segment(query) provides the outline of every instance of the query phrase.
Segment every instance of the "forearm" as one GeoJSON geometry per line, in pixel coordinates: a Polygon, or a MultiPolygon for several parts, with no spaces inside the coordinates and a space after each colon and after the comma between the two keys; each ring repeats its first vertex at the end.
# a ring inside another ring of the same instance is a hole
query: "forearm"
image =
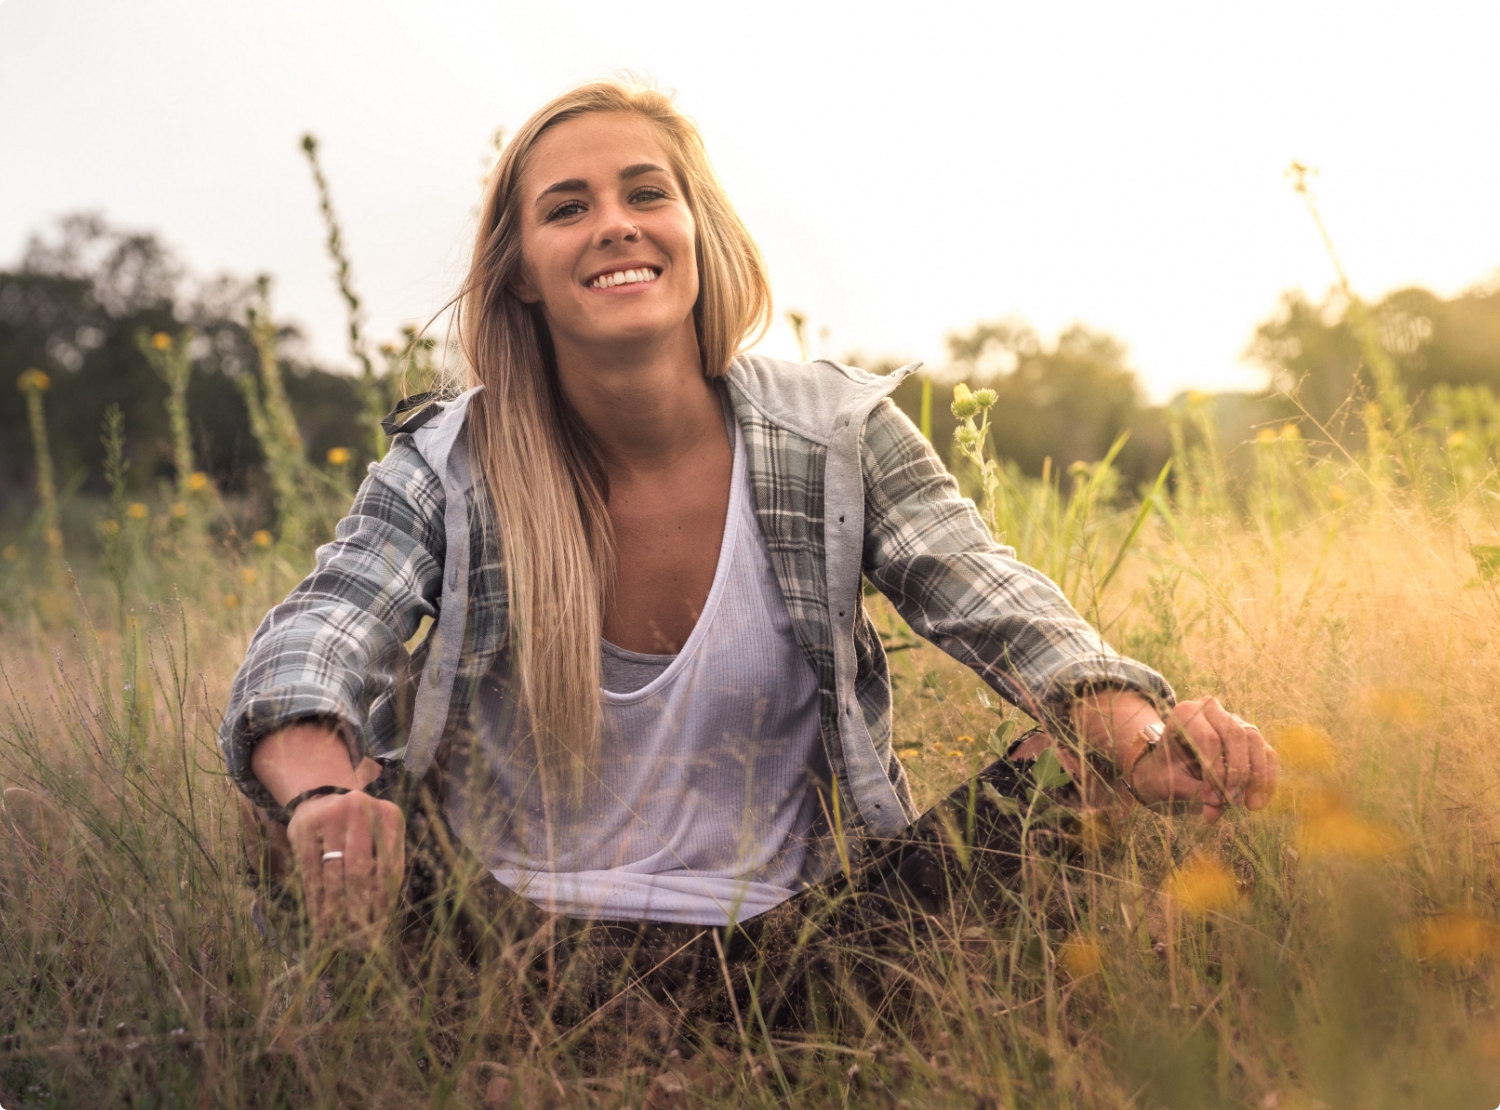
{"type": "Polygon", "coordinates": [[[1140,745],[1139,738],[1143,729],[1162,722],[1161,715],[1151,701],[1135,691],[1118,689],[1100,689],[1083,694],[1073,704],[1070,723],[1081,742],[1089,749],[1108,756],[1120,771],[1128,770],[1131,759],[1140,745]]]}
{"type": "Polygon", "coordinates": [[[281,806],[308,789],[326,785],[360,788],[373,779],[372,768],[378,775],[378,766],[371,761],[351,762],[349,746],[336,730],[319,721],[298,722],[266,736],[257,743],[251,755],[250,766],[253,774],[281,806]]]}

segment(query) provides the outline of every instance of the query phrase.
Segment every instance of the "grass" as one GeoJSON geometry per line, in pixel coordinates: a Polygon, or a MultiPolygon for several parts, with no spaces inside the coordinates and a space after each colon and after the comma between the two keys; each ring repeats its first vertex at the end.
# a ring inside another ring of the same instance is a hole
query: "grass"
{"type": "MultiPolygon", "coordinates": [[[[1500,1099],[1496,787],[1500,780],[1496,483],[1485,433],[1421,426],[1373,437],[1380,458],[1320,442],[1315,429],[1269,429],[1230,467],[1210,434],[1180,435],[1174,482],[1119,501],[1106,466],[1040,485],[971,456],[965,474],[998,529],[1057,577],[1118,647],[1164,670],[1183,696],[1212,692],[1265,729],[1283,754],[1284,784],[1269,813],[1232,812],[1214,826],[1137,811],[1095,826],[1084,865],[1071,872],[1034,868],[1011,917],[921,948],[910,970],[914,1011],[902,1020],[860,1013],[797,1040],[729,1032],[726,1051],[690,1062],[585,1043],[527,1017],[517,977],[413,969],[394,948],[370,958],[267,946],[253,927],[234,803],[213,738],[229,684],[255,623],[306,567],[320,502],[347,494],[341,471],[304,468],[282,484],[299,502],[295,536],[241,535],[212,489],[167,489],[159,512],[117,495],[96,523],[104,559],[87,554],[59,574],[52,532],[8,549],[0,567],[0,780],[6,788],[0,878],[0,1098],[4,1106],[639,1105],[662,1068],[682,1076],[681,1090],[656,1085],[657,1104],[934,1107],[1484,1107],[1500,1099]]],[[[924,806],[982,765],[1011,719],[963,668],[920,642],[892,655],[898,744],[924,806]]],[[[892,645],[912,639],[881,598],[869,602],[892,645]]]]}

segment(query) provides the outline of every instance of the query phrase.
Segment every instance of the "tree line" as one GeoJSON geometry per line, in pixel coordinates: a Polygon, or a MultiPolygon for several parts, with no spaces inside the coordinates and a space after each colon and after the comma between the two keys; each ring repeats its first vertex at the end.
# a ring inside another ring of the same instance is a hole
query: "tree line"
{"type": "MultiPolygon", "coordinates": [[[[263,455],[238,378],[253,373],[259,353],[251,331],[252,314],[265,297],[265,284],[225,277],[196,281],[153,234],[120,230],[94,214],[74,214],[30,240],[18,262],[0,275],[0,485],[10,506],[25,507],[35,478],[25,393],[13,385],[27,370],[42,370],[48,381],[48,432],[60,482],[78,474],[86,487],[99,487],[104,465],[99,422],[111,404],[122,411],[132,480],[142,490],[171,477],[173,457],[167,383],[152,363],[142,337],[192,332],[187,410],[195,457],[221,491],[264,497],[263,455]]],[[[919,375],[897,388],[892,397],[947,456],[956,424],[946,399],[954,382],[995,389],[990,449],[1025,475],[1059,474],[1076,462],[1097,462],[1127,433],[1115,463],[1130,490],[1153,478],[1172,452],[1172,412],[1188,402],[1183,396],[1163,407],[1148,404],[1124,343],[1104,332],[1076,323],[1048,342],[1020,320],[987,321],[949,339],[948,365],[936,370],[938,401],[919,375]]],[[[1247,353],[1266,373],[1265,390],[1194,398],[1209,408],[1223,444],[1247,442],[1260,424],[1300,420],[1342,438],[1359,439],[1362,409],[1379,393],[1349,300],[1335,291],[1320,303],[1290,292],[1257,330],[1247,353]]],[[[1421,288],[1402,289],[1363,309],[1403,381],[1413,419],[1427,419],[1447,406],[1500,413],[1500,287],[1499,280],[1446,299],[1421,288]]],[[[359,465],[371,452],[359,379],[316,365],[294,326],[275,322],[275,348],[302,442],[314,460],[343,447],[359,465]]],[[[387,380],[397,376],[405,351],[384,347],[387,380]]],[[[881,373],[896,364],[855,355],[846,359],[881,373]]]]}

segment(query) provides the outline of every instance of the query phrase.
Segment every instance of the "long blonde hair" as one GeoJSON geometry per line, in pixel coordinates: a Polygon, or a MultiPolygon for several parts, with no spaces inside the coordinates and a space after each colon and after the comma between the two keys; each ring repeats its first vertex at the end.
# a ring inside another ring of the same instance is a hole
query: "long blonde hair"
{"type": "Polygon", "coordinates": [[[498,528],[507,580],[512,684],[525,709],[544,769],[561,770],[577,786],[599,759],[600,641],[617,574],[614,538],[607,507],[607,480],[591,436],[560,390],[550,336],[538,306],[525,305],[511,290],[521,268],[521,184],[531,150],[548,129],[588,113],[611,112],[640,116],[656,126],[697,227],[696,255],[701,289],[693,315],[704,372],[709,379],[723,376],[736,353],[765,332],[772,302],[763,259],[710,167],[700,134],[664,93],[648,87],[609,80],[585,85],[559,96],[533,114],[502,151],[484,199],[471,267],[457,302],[457,325],[471,385],[485,386],[471,404],[470,450],[485,481],[498,528]]]}

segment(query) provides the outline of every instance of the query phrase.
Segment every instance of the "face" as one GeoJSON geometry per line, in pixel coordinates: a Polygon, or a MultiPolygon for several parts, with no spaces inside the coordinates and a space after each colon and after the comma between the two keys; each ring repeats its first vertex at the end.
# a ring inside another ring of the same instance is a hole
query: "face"
{"type": "Polygon", "coordinates": [[[533,146],[521,183],[522,274],[511,288],[524,302],[540,304],[558,352],[619,349],[619,345],[661,342],[693,327],[692,312],[699,290],[695,250],[695,224],[665,148],[653,125],[638,116],[614,113],[590,113],[552,128],[533,146]]]}

